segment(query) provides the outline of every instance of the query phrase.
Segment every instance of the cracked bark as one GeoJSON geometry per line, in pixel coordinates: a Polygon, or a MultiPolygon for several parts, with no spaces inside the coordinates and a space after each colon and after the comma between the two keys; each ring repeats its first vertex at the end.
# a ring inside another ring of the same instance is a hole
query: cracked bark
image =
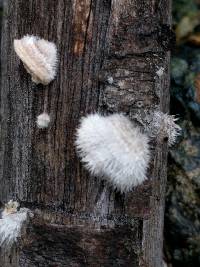
{"type": "Polygon", "coordinates": [[[80,118],[85,114],[97,111],[104,113],[123,112],[132,119],[143,123],[144,115],[154,110],[168,111],[169,101],[170,0],[111,0],[64,0],[60,1],[18,0],[8,0],[5,11],[1,57],[3,67],[1,93],[1,138],[0,201],[5,202],[12,198],[19,200],[22,206],[30,208],[35,214],[26,232],[12,250],[1,248],[0,266],[25,266],[29,267],[38,266],[139,266],[162,267],[162,237],[167,154],[167,144],[152,140],[152,159],[147,182],[125,196],[115,192],[99,179],[88,174],[82,167],[76,155],[74,147],[74,134],[80,118]],[[53,41],[57,44],[60,57],[57,77],[48,87],[34,85],[13,50],[13,40],[26,34],[34,34],[53,41]],[[35,124],[36,116],[43,111],[45,104],[51,117],[51,126],[46,130],[38,129],[35,124]],[[160,67],[164,67],[164,73],[160,78],[156,73],[160,67]],[[44,103],[46,94],[48,101],[44,103]]]}

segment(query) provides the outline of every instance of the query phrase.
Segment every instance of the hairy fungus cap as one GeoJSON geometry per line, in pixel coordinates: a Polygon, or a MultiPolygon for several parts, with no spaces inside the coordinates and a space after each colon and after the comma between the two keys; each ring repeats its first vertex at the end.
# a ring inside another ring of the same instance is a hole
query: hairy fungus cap
{"type": "Polygon", "coordinates": [[[29,217],[32,217],[33,215],[29,210],[25,208],[20,208],[18,211],[19,205],[19,203],[11,200],[5,206],[5,208],[2,214],[2,218],[0,220],[0,246],[3,247],[12,247],[12,246],[16,241],[17,243],[17,239],[21,236],[23,227],[25,226],[28,221],[29,217]]]}
{"type": "Polygon", "coordinates": [[[122,192],[130,191],[135,186],[140,185],[143,181],[147,179],[146,174],[150,157],[148,141],[148,137],[140,131],[140,129],[133,124],[128,118],[121,114],[115,114],[105,117],[98,114],[94,114],[82,119],[81,125],[77,131],[76,145],[78,154],[88,170],[94,175],[102,177],[110,183],[117,189],[122,192]]]}
{"type": "Polygon", "coordinates": [[[14,41],[14,49],[18,56],[22,61],[27,71],[32,77],[32,81],[36,83],[36,84],[40,83],[46,85],[50,83],[54,79],[56,74],[57,60],[57,50],[55,44],[53,43],[35,36],[30,35],[26,35],[21,39],[17,40],[16,38],[14,41]]]}

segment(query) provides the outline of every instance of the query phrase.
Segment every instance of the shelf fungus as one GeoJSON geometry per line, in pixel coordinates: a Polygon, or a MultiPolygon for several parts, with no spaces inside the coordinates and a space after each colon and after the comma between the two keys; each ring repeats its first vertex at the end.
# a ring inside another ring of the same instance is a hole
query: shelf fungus
{"type": "Polygon", "coordinates": [[[45,112],[43,113],[38,116],[37,117],[37,121],[36,121],[38,128],[43,129],[48,127],[50,122],[50,116],[46,113],[45,112]]]}
{"type": "Polygon", "coordinates": [[[30,217],[34,216],[33,215],[28,209],[19,207],[19,203],[15,201],[11,200],[5,205],[5,207],[0,218],[0,247],[12,247],[13,244],[21,237],[23,230],[25,226],[28,222],[30,217]]]}
{"type": "Polygon", "coordinates": [[[46,40],[40,38],[36,36],[30,35],[26,35],[21,39],[14,39],[14,49],[19,58],[21,59],[27,71],[32,77],[32,81],[37,84],[42,83],[40,84],[46,85],[50,83],[54,79],[56,75],[57,61],[57,49],[55,44],[46,40]]]}
{"type": "Polygon", "coordinates": [[[149,141],[147,136],[141,132],[139,128],[135,125],[125,116],[121,114],[115,114],[108,116],[104,116],[97,114],[92,114],[82,119],[80,126],[77,131],[76,142],[77,152],[85,166],[92,174],[107,180],[112,186],[123,193],[129,191],[134,187],[143,183],[147,178],[146,174],[150,158],[149,145],[149,141]]]}

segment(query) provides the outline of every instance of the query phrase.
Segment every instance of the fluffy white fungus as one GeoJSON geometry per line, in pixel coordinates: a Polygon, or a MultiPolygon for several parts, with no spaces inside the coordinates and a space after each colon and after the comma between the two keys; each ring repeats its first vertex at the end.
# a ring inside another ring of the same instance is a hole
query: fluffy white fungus
{"type": "Polygon", "coordinates": [[[38,128],[42,128],[40,129],[47,128],[49,125],[50,121],[50,117],[47,113],[43,113],[41,114],[37,117],[37,121],[36,121],[38,128]]]}
{"type": "Polygon", "coordinates": [[[55,77],[56,73],[58,57],[57,56],[57,49],[55,44],[46,40],[40,38],[36,36],[30,35],[26,35],[21,39],[17,40],[16,38],[14,41],[14,49],[18,56],[22,61],[27,71],[31,74],[33,82],[37,83],[41,83],[45,85],[50,83],[55,77]]]}
{"type": "Polygon", "coordinates": [[[150,135],[153,136],[160,136],[158,137],[163,138],[167,137],[169,146],[173,146],[181,132],[181,127],[175,122],[179,119],[175,118],[175,116],[166,114],[159,111],[155,111],[153,115],[153,118],[149,127],[150,135]]]}
{"type": "Polygon", "coordinates": [[[140,129],[133,124],[128,118],[121,114],[115,114],[108,116],[102,116],[98,114],[93,114],[82,119],[81,124],[77,132],[76,145],[78,153],[86,167],[92,174],[104,178],[117,189],[122,192],[130,191],[134,187],[143,183],[147,178],[146,174],[150,157],[148,141],[148,137],[140,131],[140,129]]]}
{"type": "Polygon", "coordinates": [[[0,247],[4,246],[5,247],[11,247],[17,240],[21,235],[22,228],[27,220],[29,215],[29,210],[25,208],[20,208],[22,209],[17,210],[19,206],[18,202],[12,201],[11,199],[5,206],[5,208],[2,214],[2,218],[0,220],[0,247]]]}

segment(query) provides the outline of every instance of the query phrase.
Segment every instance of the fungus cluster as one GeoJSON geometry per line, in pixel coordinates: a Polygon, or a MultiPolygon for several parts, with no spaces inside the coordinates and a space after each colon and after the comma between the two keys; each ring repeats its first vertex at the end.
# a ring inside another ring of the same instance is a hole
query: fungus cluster
{"type": "MultiPolygon", "coordinates": [[[[58,58],[56,45],[52,42],[42,39],[36,36],[31,35],[27,35],[22,38],[14,40],[14,49],[16,53],[23,63],[26,70],[31,75],[33,83],[47,85],[54,79],[56,75],[57,65],[58,58]]],[[[44,111],[43,113],[38,116],[36,121],[38,128],[47,128],[50,122],[50,118],[48,114],[44,111]]]]}
{"type": "MultiPolygon", "coordinates": [[[[140,128],[125,116],[121,114],[115,114],[108,116],[103,116],[99,114],[89,115],[82,119],[80,126],[77,131],[76,140],[77,151],[85,167],[94,175],[105,179],[117,189],[122,192],[130,191],[134,187],[139,185],[147,179],[147,171],[150,159],[149,140],[152,136],[167,136],[168,140],[170,146],[174,144],[176,139],[180,132],[180,127],[175,123],[176,119],[172,116],[158,112],[154,112],[153,118],[146,134],[142,133],[140,128]]],[[[28,35],[18,40],[14,40],[14,48],[17,54],[22,61],[26,69],[31,74],[33,82],[47,85],[55,78],[57,65],[57,50],[55,44],[35,36],[28,35]]],[[[45,111],[38,116],[36,121],[38,128],[48,128],[50,121],[50,117],[45,111]]],[[[164,69],[162,66],[156,73],[159,77],[163,75],[164,69]]],[[[113,77],[108,77],[107,82],[113,84],[113,77]]]]}

